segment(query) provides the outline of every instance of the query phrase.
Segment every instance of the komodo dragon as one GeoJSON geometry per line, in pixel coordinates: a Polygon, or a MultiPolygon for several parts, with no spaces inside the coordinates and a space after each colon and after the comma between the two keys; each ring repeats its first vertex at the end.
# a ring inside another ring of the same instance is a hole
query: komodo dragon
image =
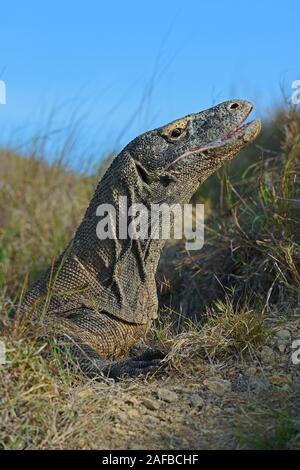
{"type": "Polygon", "coordinates": [[[256,120],[243,124],[254,106],[243,99],[225,102],[202,112],[188,115],[167,125],[140,135],[128,144],[113,161],[100,182],[72,241],[51,267],[29,289],[24,300],[23,311],[42,322],[56,338],[58,344],[68,344],[68,350],[77,360],[82,371],[90,377],[98,377],[104,374],[116,378],[126,375],[133,376],[155,370],[161,359],[161,352],[150,348],[138,356],[124,359],[124,353],[145,336],[152,322],[157,316],[158,304],[155,274],[165,239],[149,239],[115,238],[99,239],[95,230],[99,221],[96,211],[100,204],[113,204],[118,218],[118,203],[120,196],[127,196],[128,204],[141,203],[148,207],[153,203],[188,203],[199,186],[225,162],[230,160],[255,139],[261,128],[260,120],[256,120]]]}

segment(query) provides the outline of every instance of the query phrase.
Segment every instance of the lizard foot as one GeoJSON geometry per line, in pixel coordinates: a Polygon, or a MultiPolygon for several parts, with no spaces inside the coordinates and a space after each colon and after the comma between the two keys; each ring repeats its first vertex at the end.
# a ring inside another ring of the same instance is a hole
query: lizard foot
{"type": "Polygon", "coordinates": [[[143,343],[141,343],[132,347],[129,352],[132,360],[134,361],[137,360],[142,360],[147,361],[157,359],[164,359],[165,355],[167,354],[157,348],[154,348],[147,345],[143,343]]]}
{"type": "MultiPolygon", "coordinates": [[[[130,358],[114,361],[110,361],[104,358],[97,352],[87,344],[74,339],[70,344],[71,337],[69,337],[67,342],[68,346],[67,350],[78,364],[82,371],[88,376],[92,378],[99,378],[105,376],[109,378],[118,379],[124,377],[135,377],[155,372],[159,370],[162,366],[161,360],[163,359],[164,355],[160,350],[148,347],[141,355],[130,358]]],[[[66,340],[57,336],[56,341],[62,353],[66,352],[66,340]]]]}
{"type": "Polygon", "coordinates": [[[111,378],[118,379],[124,377],[137,377],[142,375],[146,375],[158,371],[162,365],[161,363],[161,359],[145,359],[143,355],[138,357],[132,358],[125,360],[114,362],[106,366],[107,367],[103,370],[103,374],[111,378]]]}

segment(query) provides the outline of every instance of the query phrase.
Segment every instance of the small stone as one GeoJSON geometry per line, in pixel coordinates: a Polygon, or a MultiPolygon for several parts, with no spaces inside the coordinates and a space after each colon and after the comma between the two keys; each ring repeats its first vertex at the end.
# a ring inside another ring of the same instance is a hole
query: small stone
{"type": "Polygon", "coordinates": [[[291,335],[289,331],[285,329],[283,329],[276,332],[277,344],[278,348],[281,353],[283,353],[288,345],[291,345],[292,339],[291,335]]]}
{"type": "Polygon", "coordinates": [[[221,396],[231,391],[232,385],[231,387],[231,383],[229,380],[217,379],[213,379],[209,380],[206,380],[205,383],[209,390],[214,393],[221,396]]]}
{"type": "Polygon", "coordinates": [[[115,418],[119,421],[123,423],[126,423],[128,420],[128,418],[125,412],[121,411],[120,410],[117,414],[116,412],[115,418]]]}
{"type": "Polygon", "coordinates": [[[170,390],[164,388],[160,388],[157,393],[159,399],[169,403],[176,401],[178,399],[178,395],[174,392],[170,390]]]}
{"type": "Polygon", "coordinates": [[[203,399],[200,395],[196,394],[194,394],[189,397],[189,403],[194,407],[199,408],[203,408],[204,404],[204,400],[203,399]]]}
{"type": "Polygon", "coordinates": [[[254,376],[257,372],[257,371],[256,367],[251,366],[247,369],[246,373],[247,371],[248,376],[254,376]]]}
{"type": "Polygon", "coordinates": [[[147,418],[147,423],[151,424],[156,425],[160,423],[160,421],[157,417],[150,415],[148,415],[147,418]]]}
{"type": "Polygon", "coordinates": [[[269,384],[268,380],[263,377],[250,377],[248,381],[248,390],[252,390],[261,391],[266,390],[269,388],[269,384]]]}
{"type": "Polygon", "coordinates": [[[128,414],[128,417],[131,418],[136,418],[140,416],[139,412],[137,411],[139,410],[134,409],[130,409],[127,414],[128,414]]]}
{"type": "Polygon", "coordinates": [[[154,411],[159,409],[160,405],[158,401],[156,401],[146,398],[145,397],[142,401],[143,405],[148,409],[154,411]]]}
{"type": "Polygon", "coordinates": [[[272,348],[271,348],[268,346],[263,346],[260,352],[261,361],[264,363],[269,364],[267,363],[272,363],[274,362],[276,358],[275,353],[272,348]]]}
{"type": "Polygon", "coordinates": [[[291,341],[291,332],[290,334],[289,330],[283,329],[276,332],[276,337],[281,340],[283,340],[289,342],[291,341]]]}
{"type": "Polygon", "coordinates": [[[183,438],[175,436],[171,436],[171,441],[174,447],[178,449],[182,449],[186,448],[187,445],[187,441],[183,438]]]}

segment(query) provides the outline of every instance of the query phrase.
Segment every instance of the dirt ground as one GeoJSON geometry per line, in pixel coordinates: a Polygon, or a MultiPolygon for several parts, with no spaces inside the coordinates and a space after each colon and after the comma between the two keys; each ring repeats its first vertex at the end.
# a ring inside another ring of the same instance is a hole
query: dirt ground
{"type": "Polygon", "coordinates": [[[152,377],[145,380],[127,380],[117,383],[89,383],[74,390],[74,401],[87,401],[99,398],[103,399],[101,436],[94,435],[94,440],[88,443],[88,448],[123,449],[228,449],[251,448],[300,448],[300,365],[292,365],[291,358],[290,338],[300,337],[300,322],[298,318],[286,323],[272,340],[273,347],[267,345],[263,346],[256,356],[227,362],[211,364],[207,360],[193,361],[183,370],[179,371],[173,368],[159,377],[152,377]]]}

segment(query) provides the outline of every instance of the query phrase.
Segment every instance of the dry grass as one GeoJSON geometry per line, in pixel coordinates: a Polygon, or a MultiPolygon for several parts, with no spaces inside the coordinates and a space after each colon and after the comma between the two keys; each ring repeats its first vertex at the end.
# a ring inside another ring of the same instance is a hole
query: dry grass
{"type": "Polygon", "coordinates": [[[81,177],[57,164],[48,165],[44,162],[32,157],[24,159],[14,153],[2,151],[0,155],[1,174],[0,193],[0,255],[1,269],[0,286],[6,289],[8,295],[15,295],[20,289],[24,281],[25,276],[29,271],[34,280],[41,271],[65,246],[71,237],[74,229],[83,215],[95,184],[95,178],[87,177],[81,177]]]}
{"type": "Polygon", "coordinates": [[[1,383],[0,398],[1,406],[0,449],[60,449],[105,448],[114,446],[112,438],[116,410],[120,408],[125,394],[120,386],[116,384],[108,384],[104,382],[96,385],[83,379],[80,375],[62,368],[59,359],[55,356],[50,360],[46,360],[41,354],[41,344],[37,344],[35,340],[5,340],[8,352],[7,360],[12,362],[0,369],[0,377],[1,383]]]}
{"type": "Polygon", "coordinates": [[[220,300],[216,302],[215,309],[206,313],[205,321],[203,325],[188,321],[185,326],[185,330],[171,340],[172,346],[168,357],[172,364],[176,364],[177,369],[181,363],[181,368],[193,359],[198,358],[203,358],[209,360],[210,362],[224,360],[234,357],[237,358],[244,354],[255,355],[255,349],[265,343],[270,333],[265,326],[265,318],[261,311],[254,311],[250,309],[245,305],[236,309],[227,297],[226,302],[220,300]]]}
{"type": "Polygon", "coordinates": [[[250,399],[248,403],[241,408],[241,418],[236,431],[236,436],[241,444],[250,448],[260,450],[276,450],[299,449],[300,443],[300,433],[299,422],[300,402],[299,391],[292,393],[288,393],[284,391],[274,390],[271,397],[265,396],[264,399],[256,400],[250,399]]]}

